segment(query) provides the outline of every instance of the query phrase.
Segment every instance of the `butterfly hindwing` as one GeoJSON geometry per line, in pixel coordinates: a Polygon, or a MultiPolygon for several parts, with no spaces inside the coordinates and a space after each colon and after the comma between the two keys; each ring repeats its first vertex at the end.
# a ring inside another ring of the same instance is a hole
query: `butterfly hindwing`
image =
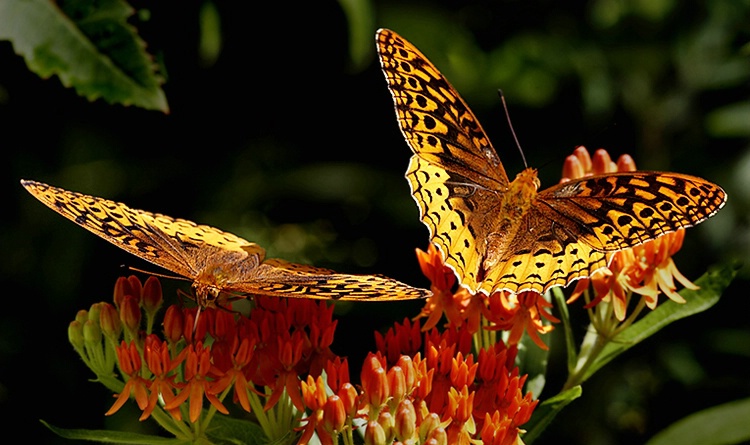
{"type": "Polygon", "coordinates": [[[227,289],[248,294],[304,298],[361,301],[382,301],[426,298],[429,294],[428,290],[412,287],[387,277],[376,275],[363,275],[341,274],[328,269],[293,263],[279,259],[268,259],[259,266],[253,275],[253,279],[229,283],[227,289]]]}

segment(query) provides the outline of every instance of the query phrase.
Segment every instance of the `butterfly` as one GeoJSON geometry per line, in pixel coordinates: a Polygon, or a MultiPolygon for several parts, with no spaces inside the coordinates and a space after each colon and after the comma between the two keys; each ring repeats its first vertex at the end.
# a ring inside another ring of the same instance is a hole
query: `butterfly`
{"type": "Polygon", "coordinates": [[[280,259],[266,259],[264,249],[257,244],[210,226],[132,208],[118,202],[66,190],[35,181],[22,180],[20,184],[35,197],[53,210],[84,228],[128,252],[191,280],[197,304],[202,308],[215,306],[221,294],[252,295],[362,301],[382,301],[427,298],[431,292],[379,275],[354,275],[337,273],[328,269],[293,263],[280,259]]]}
{"type": "Polygon", "coordinates": [[[375,34],[380,63],[393,99],[400,129],[413,153],[406,174],[412,195],[419,207],[421,221],[429,228],[431,242],[441,251],[444,261],[456,274],[462,285],[471,291],[488,294],[502,290],[514,293],[529,290],[542,293],[553,286],[564,286],[607,266],[607,254],[635,246],[681,228],[693,226],[715,214],[726,202],[726,193],[717,185],[700,178],[676,173],[642,171],[586,177],[539,190],[540,183],[535,168],[525,168],[510,182],[499,157],[477,119],[458,93],[432,63],[412,44],[391,30],[381,29],[375,34]]]}

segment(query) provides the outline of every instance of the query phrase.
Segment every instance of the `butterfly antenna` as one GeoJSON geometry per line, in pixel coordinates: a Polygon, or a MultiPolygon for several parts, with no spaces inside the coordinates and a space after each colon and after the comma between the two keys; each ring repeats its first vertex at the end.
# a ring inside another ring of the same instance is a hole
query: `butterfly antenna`
{"type": "Polygon", "coordinates": [[[121,265],[124,269],[126,266],[128,270],[145,274],[161,278],[178,280],[185,281],[191,281],[185,277],[176,275],[169,275],[150,271],[133,267],[131,266],[121,265]]]}
{"type": "Polygon", "coordinates": [[[502,103],[505,113],[508,124],[517,147],[520,153],[525,167],[527,168],[528,166],[524,153],[521,147],[513,127],[509,114],[508,108],[505,100],[504,95],[501,89],[498,89],[498,94],[502,103]]]}

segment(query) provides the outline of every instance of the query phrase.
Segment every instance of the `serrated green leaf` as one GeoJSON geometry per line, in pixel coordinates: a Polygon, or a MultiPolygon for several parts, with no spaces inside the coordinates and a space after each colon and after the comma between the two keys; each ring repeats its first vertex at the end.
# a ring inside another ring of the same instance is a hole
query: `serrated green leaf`
{"type": "Polygon", "coordinates": [[[166,97],[161,87],[162,80],[151,57],[145,50],[145,44],[138,36],[134,27],[126,22],[134,10],[122,0],[72,0],[56,2],[45,0],[3,0],[0,4],[0,39],[10,41],[16,53],[24,57],[29,69],[44,79],[56,74],[64,86],[73,88],[81,95],[92,101],[101,98],[110,103],[118,103],[168,112],[166,97]]]}
{"type": "Polygon", "coordinates": [[[719,301],[720,296],[736,275],[739,265],[723,265],[711,269],[694,283],[701,288],[694,290],[685,289],[679,293],[687,301],[682,304],[670,300],[661,304],[654,310],[619,334],[606,345],[587,371],[584,377],[584,381],[600,368],[627,350],[641,342],[671,323],[691,315],[707,310],[719,301]]]}
{"type": "Polygon", "coordinates": [[[750,423],[746,420],[750,419],[750,398],[732,402],[706,409],[688,416],[676,422],[654,436],[646,445],[669,445],[673,444],[688,445],[725,445],[747,443],[750,439],[750,423]]]}
{"type": "Polygon", "coordinates": [[[530,420],[522,427],[527,431],[523,436],[524,442],[529,445],[540,435],[562,409],[574,400],[580,397],[582,393],[582,386],[576,386],[566,390],[551,398],[546,400],[538,405],[534,411],[530,420]]]}
{"type": "Polygon", "coordinates": [[[158,436],[119,431],[103,430],[71,429],[64,429],[55,427],[42,420],[39,421],[56,434],[66,439],[81,440],[96,442],[116,444],[168,445],[182,445],[189,444],[192,442],[173,438],[166,438],[158,436]]]}

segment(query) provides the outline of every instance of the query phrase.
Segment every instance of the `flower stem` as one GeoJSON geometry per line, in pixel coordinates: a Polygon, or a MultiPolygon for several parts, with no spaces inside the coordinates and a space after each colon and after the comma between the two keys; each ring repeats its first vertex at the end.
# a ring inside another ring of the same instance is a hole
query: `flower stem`
{"type": "Polygon", "coordinates": [[[586,374],[588,370],[595,361],[598,356],[609,341],[609,338],[601,335],[597,330],[593,328],[593,325],[589,325],[589,327],[582,343],[575,369],[570,373],[568,378],[563,387],[563,391],[583,383],[588,377],[586,374]]]}

